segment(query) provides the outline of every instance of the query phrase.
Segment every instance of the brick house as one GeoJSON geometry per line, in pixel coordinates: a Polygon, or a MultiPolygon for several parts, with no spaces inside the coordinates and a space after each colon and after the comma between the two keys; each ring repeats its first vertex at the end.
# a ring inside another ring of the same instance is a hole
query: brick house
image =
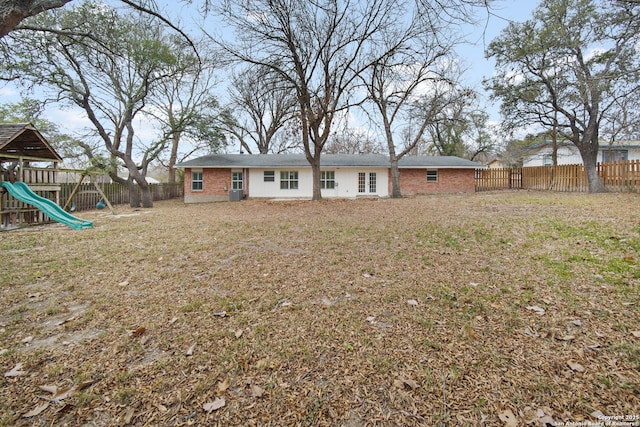
{"type": "MultiPolygon", "coordinates": [[[[311,167],[303,154],[275,154],[259,155],[237,154],[214,154],[179,163],[176,167],[185,170],[185,203],[237,200],[244,198],[312,198],[312,174],[311,167]]],[[[382,155],[370,154],[324,154],[321,158],[321,189],[323,198],[388,197],[391,193],[391,176],[388,158],[382,155]]],[[[403,195],[435,193],[475,192],[475,170],[485,167],[478,163],[452,156],[424,156],[420,157],[405,157],[399,162],[401,191],[403,195]]]]}

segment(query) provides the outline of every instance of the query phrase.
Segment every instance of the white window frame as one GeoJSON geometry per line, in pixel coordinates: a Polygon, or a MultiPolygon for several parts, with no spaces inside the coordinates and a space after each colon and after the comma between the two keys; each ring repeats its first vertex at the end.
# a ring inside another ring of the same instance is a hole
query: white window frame
{"type": "Polygon", "coordinates": [[[358,172],[358,194],[371,193],[377,193],[377,172],[358,172]]]}
{"type": "Polygon", "coordinates": [[[231,189],[234,190],[242,190],[243,188],[243,172],[241,171],[232,171],[231,176],[231,189]]]}
{"type": "Polygon", "coordinates": [[[298,171],[280,171],[280,190],[298,190],[299,186],[299,176],[298,171]]]}
{"type": "Polygon", "coordinates": [[[438,182],[438,176],[439,174],[437,169],[428,169],[426,172],[426,182],[438,182]]]}
{"type": "Polygon", "coordinates": [[[359,172],[358,175],[358,193],[365,193],[366,191],[366,173],[364,172],[359,172]]]}
{"type": "Polygon", "coordinates": [[[320,188],[323,189],[335,189],[335,171],[321,171],[320,184],[320,188]]]}
{"type": "Polygon", "coordinates": [[[377,173],[373,172],[369,172],[369,193],[376,193],[377,191],[377,173]]]}
{"type": "Polygon", "coordinates": [[[191,190],[194,191],[203,191],[204,187],[204,183],[203,170],[192,170],[191,173],[191,190]],[[198,186],[195,184],[199,184],[199,188],[195,188],[198,186]]]}
{"type": "Polygon", "coordinates": [[[275,182],[275,171],[271,170],[272,171],[264,171],[263,174],[263,182],[275,182]]]}

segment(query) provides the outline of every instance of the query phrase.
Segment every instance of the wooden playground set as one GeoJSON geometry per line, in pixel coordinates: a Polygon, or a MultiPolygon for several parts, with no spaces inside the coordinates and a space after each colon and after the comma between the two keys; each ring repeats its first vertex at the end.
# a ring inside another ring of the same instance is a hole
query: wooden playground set
{"type": "Polygon", "coordinates": [[[90,191],[99,194],[98,208],[108,206],[112,213],[114,209],[93,176],[86,172],[59,168],[62,159],[35,127],[30,124],[0,124],[0,231],[8,230],[28,225],[43,224],[56,221],[75,229],[93,228],[92,222],[75,217],[68,212],[74,210],[74,198],[78,196],[83,182],[88,179],[95,189],[90,191]],[[65,202],[61,205],[61,184],[59,180],[60,173],[72,174],[78,178],[74,187],[65,202]]]}

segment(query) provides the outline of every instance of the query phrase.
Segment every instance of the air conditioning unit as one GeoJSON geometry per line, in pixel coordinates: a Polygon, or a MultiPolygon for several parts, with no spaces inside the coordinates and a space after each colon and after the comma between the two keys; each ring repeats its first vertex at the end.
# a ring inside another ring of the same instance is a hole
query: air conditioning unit
{"type": "Polygon", "coordinates": [[[243,190],[231,190],[230,193],[230,201],[239,201],[243,199],[243,190]]]}

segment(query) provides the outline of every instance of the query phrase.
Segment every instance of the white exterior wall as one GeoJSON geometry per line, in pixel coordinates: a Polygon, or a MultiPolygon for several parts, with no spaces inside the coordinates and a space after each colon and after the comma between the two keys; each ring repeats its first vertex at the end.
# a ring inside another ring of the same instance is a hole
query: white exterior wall
{"type": "MultiPolygon", "coordinates": [[[[269,168],[265,169],[249,169],[249,198],[311,198],[313,190],[312,172],[310,168],[269,168]],[[280,189],[280,171],[298,171],[298,190],[280,189]],[[274,182],[264,182],[264,171],[275,171],[275,178],[274,182]]],[[[354,198],[358,196],[370,196],[389,197],[389,177],[387,168],[324,168],[321,170],[335,171],[335,189],[322,189],[322,198],[354,198]],[[367,172],[367,185],[369,178],[369,173],[376,173],[376,193],[368,192],[368,187],[366,193],[358,193],[358,172],[367,172]]]]}
{"type": "MultiPolygon", "coordinates": [[[[558,165],[582,164],[582,158],[577,147],[573,146],[563,146],[558,149],[558,165]]],[[[523,167],[536,166],[544,166],[544,156],[552,154],[552,147],[542,147],[538,152],[525,158],[523,162],[523,167]]],[[[631,147],[629,148],[621,147],[622,150],[627,150],[628,154],[628,160],[640,160],[640,148],[631,147]]],[[[603,152],[602,148],[598,151],[597,162],[603,162],[603,152]]],[[[613,147],[614,150],[619,148],[613,147]]]]}
{"type": "MultiPolygon", "coordinates": [[[[576,146],[570,147],[566,146],[558,147],[558,165],[577,164],[582,164],[582,159],[576,146]]],[[[544,159],[545,155],[552,155],[552,147],[542,147],[538,152],[524,159],[523,164],[524,167],[540,166],[544,166],[544,159]]]]}
{"type": "MultiPolygon", "coordinates": [[[[640,160],[640,148],[628,148],[628,160],[640,160]]],[[[600,155],[599,159],[603,158],[600,155]]]]}

